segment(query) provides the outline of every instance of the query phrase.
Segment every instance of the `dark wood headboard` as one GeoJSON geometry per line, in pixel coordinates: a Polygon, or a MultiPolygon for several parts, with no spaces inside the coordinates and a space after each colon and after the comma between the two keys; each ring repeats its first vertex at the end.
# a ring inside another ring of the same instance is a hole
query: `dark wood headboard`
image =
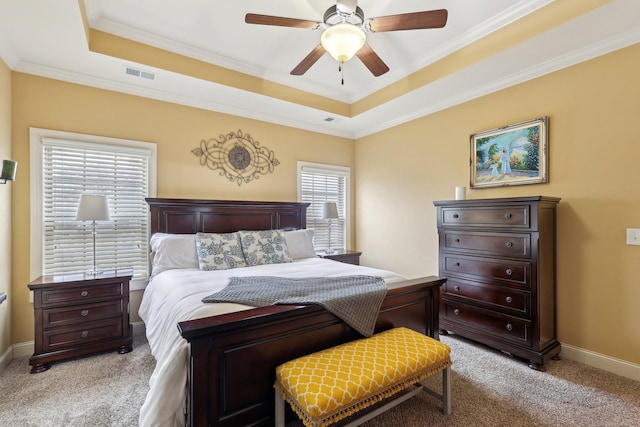
{"type": "Polygon", "coordinates": [[[255,230],[278,229],[290,230],[306,228],[306,211],[309,203],[289,202],[235,201],[219,200],[171,199],[165,198],[147,198],[151,213],[151,235],[157,232],[177,234],[190,234],[198,232],[219,233],[226,233],[241,230],[255,230]]]}

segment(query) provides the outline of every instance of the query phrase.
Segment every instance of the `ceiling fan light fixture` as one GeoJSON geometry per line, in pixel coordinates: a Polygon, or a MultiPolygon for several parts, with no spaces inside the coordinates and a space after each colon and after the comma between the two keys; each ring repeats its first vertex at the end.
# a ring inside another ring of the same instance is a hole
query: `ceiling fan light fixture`
{"type": "Polygon", "coordinates": [[[321,37],[321,43],[324,49],[331,54],[333,58],[342,63],[346,62],[354,56],[363,46],[366,40],[366,36],[364,32],[360,27],[347,23],[332,25],[324,31],[321,37]]]}

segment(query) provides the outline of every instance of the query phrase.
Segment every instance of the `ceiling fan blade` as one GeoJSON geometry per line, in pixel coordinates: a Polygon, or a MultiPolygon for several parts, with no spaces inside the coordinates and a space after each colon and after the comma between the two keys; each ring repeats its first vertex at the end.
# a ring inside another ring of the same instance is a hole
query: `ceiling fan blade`
{"type": "Polygon", "coordinates": [[[388,67],[381,59],[371,48],[366,42],[364,45],[356,54],[362,62],[370,71],[375,77],[377,77],[389,71],[388,67]]]}
{"type": "Polygon", "coordinates": [[[313,21],[291,18],[273,16],[249,13],[245,17],[245,22],[249,24],[267,25],[276,26],[310,29],[319,29],[321,24],[321,23],[313,21]]]}
{"type": "Polygon", "coordinates": [[[320,44],[312,50],[290,73],[292,75],[302,75],[323,56],[326,51],[320,44]]]}
{"type": "Polygon", "coordinates": [[[438,10],[426,11],[372,18],[369,22],[369,27],[372,32],[378,32],[437,28],[441,28],[445,26],[447,21],[448,13],[446,9],[440,9],[438,10]]]}
{"type": "Polygon", "coordinates": [[[337,0],[337,10],[345,14],[351,14],[355,12],[356,10],[357,4],[357,0],[337,0]]]}

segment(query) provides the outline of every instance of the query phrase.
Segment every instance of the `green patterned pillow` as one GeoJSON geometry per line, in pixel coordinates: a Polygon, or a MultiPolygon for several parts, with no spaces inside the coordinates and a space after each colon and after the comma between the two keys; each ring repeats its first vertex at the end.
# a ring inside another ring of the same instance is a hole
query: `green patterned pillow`
{"type": "Polygon", "coordinates": [[[288,251],[285,237],[283,232],[279,230],[262,230],[260,231],[239,231],[242,248],[247,265],[251,266],[267,264],[275,264],[292,262],[292,259],[288,251]]]}
{"type": "Polygon", "coordinates": [[[213,233],[196,233],[196,248],[200,270],[224,270],[247,266],[245,261],[238,233],[215,234],[213,233]]]}

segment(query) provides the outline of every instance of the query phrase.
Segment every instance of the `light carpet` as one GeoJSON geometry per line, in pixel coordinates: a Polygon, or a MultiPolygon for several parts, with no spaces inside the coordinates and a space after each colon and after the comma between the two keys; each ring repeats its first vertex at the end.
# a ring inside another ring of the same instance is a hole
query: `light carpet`
{"type": "MultiPolygon", "coordinates": [[[[549,361],[546,372],[532,371],[524,362],[488,348],[454,336],[443,336],[441,340],[452,347],[453,372],[452,377],[453,414],[446,416],[442,415],[440,403],[428,394],[423,393],[366,423],[364,427],[462,426],[640,426],[640,383],[568,360],[549,361]]],[[[135,339],[133,352],[123,355],[112,352],[56,363],[45,373],[29,375],[28,358],[14,359],[0,376],[0,426],[136,426],[139,410],[148,389],[148,380],[156,364],[143,337],[135,339]]],[[[441,374],[424,381],[432,387],[440,387],[441,374]]],[[[303,424],[293,420],[287,427],[297,427],[303,424]]]]}

